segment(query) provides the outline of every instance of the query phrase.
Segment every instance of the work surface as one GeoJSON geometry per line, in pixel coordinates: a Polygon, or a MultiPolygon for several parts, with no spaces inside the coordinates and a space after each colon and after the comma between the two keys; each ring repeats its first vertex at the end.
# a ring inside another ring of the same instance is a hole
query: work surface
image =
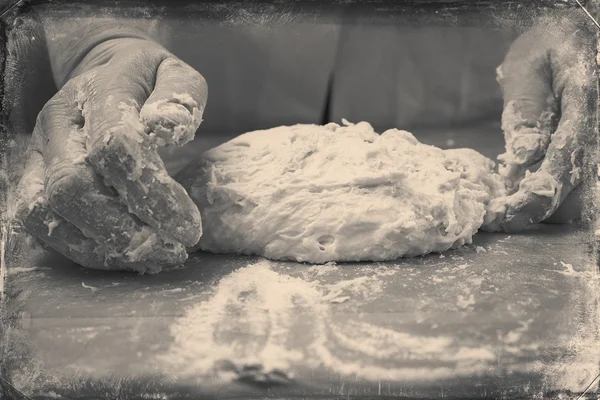
{"type": "MultiPolygon", "coordinates": [[[[32,247],[16,227],[7,232],[4,331],[2,370],[3,385],[32,398],[146,399],[249,398],[306,398],[399,396],[408,398],[533,397],[571,391],[582,392],[600,371],[600,349],[598,345],[598,274],[589,246],[590,233],[571,225],[540,225],[519,235],[479,233],[472,244],[447,253],[386,263],[325,265],[321,266],[269,262],[256,258],[196,253],[183,268],[154,275],[139,275],[85,270],[56,255],[32,247]]],[[[479,145],[478,150],[493,158],[502,142],[501,136],[456,136],[419,137],[423,141],[442,146],[450,138],[459,146],[479,145]]]]}
{"type": "Polygon", "coordinates": [[[142,276],[86,270],[49,254],[38,254],[36,262],[16,261],[9,264],[6,288],[8,315],[12,316],[4,349],[4,371],[11,384],[30,397],[61,394],[68,398],[197,398],[201,395],[244,398],[269,396],[302,397],[338,395],[395,395],[411,397],[467,397],[531,395],[558,390],[582,391],[597,373],[600,356],[597,343],[597,276],[585,244],[587,234],[564,226],[541,226],[521,235],[477,234],[474,244],[449,253],[387,263],[313,266],[288,263],[272,263],[251,258],[196,253],[181,269],[155,275],[142,276]]]}

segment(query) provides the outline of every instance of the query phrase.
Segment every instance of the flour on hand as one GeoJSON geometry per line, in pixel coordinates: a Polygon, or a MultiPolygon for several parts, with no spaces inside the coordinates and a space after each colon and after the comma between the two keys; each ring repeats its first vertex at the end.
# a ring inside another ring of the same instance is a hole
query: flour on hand
{"type": "Polygon", "coordinates": [[[421,143],[409,132],[392,129],[380,135],[366,122],[351,124],[344,120],[343,126],[333,123],[322,126],[303,124],[249,132],[203,154],[199,161],[183,172],[179,179],[201,211],[204,233],[195,248],[218,253],[232,253],[260,255],[270,259],[317,263],[333,261],[380,261],[443,251],[469,243],[484,221],[487,206],[492,199],[506,194],[502,178],[494,172],[495,163],[473,150],[467,149],[444,150],[421,143]]]}

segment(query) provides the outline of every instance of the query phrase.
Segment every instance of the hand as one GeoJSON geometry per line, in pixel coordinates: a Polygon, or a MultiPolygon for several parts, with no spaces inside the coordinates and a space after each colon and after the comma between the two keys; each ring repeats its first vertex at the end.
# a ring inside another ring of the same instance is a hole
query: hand
{"type": "Polygon", "coordinates": [[[556,15],[543,20],[513,43],[503,64],[498,70],[498,79],[502,87],[505,99],[502,123],[506,141],[506,153],[498,157],[504,165],[500,169],[509,190],[509,197],[494,200],[490,208],[498,214],[494,222],[487,221],[489,230],[520,231],[531,225],[547,220],[553,215],[573,190],[580,185],[585,173],[586,159],[590,158],[594,144],[597,93],[596,36],[594,25],[583,13],[579,12],[556,15]]]}
{"type": "Polygon", "coordinates": [[[155,272],[166,266],[179,265],[188,257],[184,247],[196,244],[202,234],[200,213],[182,186],[169,177],[157,152],[158,145],[182,145],[193,138],[206,104],[207,87],[202,75],[153,42],[141,39],[122,38],[104,41],[87,55],[77,72],[45,106],[39,114],[28,151],[25,169],[18,190],[20,202],[16,213],[28,230],[45,244],[86,267],[102,269],[126,269],[155,272]]]}

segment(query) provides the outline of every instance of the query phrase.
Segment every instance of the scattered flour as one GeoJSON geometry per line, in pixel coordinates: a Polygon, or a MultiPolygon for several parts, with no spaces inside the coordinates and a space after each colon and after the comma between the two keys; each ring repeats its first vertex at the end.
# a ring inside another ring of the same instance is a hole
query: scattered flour
{"type": "Polygon", "coordinates": [[[175,288],[171,289],[163,290],[162,293],[177,293],[182,292],[186,289],[182,288],[175,288]]]}
{"type": "Polygon", "coordinates": [[[560,261],[560,265],[565,269],[561,270],[555,271],[563,275],[572,277],[577,278],[588,279],[592,280],[595,279],[595,274],[593,270],[585,269],[581,271],[575,270],[572,264],[567,263],[560,261]]]}
{"type": "Polygon", "coordinates": [[[367,298],[382,291],[383,283],[377,276],[363,276],[349,280],[341,281],[337,283],[328,285],[325,286],[325,294],[322,298],[323,300],[332,302],[341,297],[349,299],[351,297],[343,296],[350,294],[355,296],[359,295],[364,298],[367,298]]]}
{"type": "Polygon", "coordinates": [[[470,306],[475,304],[475,301],[474,294],[471,293],[463,295],[459,295],[458,298],[457,304],[460,308],[465,309],[466,309],[470,306]]]}
{"type": "Polygon", "coordinates": [[[376,298],[385,283],[385,276],[401,270],[371,269],[369,275],[329,284],[315,280],[306,280],[280,273],[281,265],[267,261],[260,261],[233,272],[218,283],[211,298],[189,309],[172,327],[173,344],[167,351],[158,355],[162,363],[168,365],[174,375],[193,378],[218,375],[220,379],[248,379],[249,375],[258,380],[293,378],[292,365],[301,364],[310,368],[326,368],[342,374],[354,374],[363,379],[436,380],[458,375],[466,376],[481,370],[486,363],[493,363],[497,356],[488,348],[457,346],[451,337],[418,335],[389,329],[359,320],[337,320],[332,308],[351,299],[376,298]],[[431,364],[401,368],[386,368],[386,362],[397,362],[402,359],[426,363],[436,359],[450,364],[434,369],[431,364]]]}
{"type": "Polygon", "coordinates": [[[82,281],[81,285],[83,288],[90,289],[92,293],[93,293],[99,290],[99,288],[92,286],[87,285],[83,282],[82,281]]]}
{"type": "Polygon", "coordinates": [[[316,265],[309,268],[307,270],[305,274],[305,277],[309,277],[314,276],[318,277],[326,275],[332,272],[339,271],[339,266],[332,262],[324,265],[316,265]]]}

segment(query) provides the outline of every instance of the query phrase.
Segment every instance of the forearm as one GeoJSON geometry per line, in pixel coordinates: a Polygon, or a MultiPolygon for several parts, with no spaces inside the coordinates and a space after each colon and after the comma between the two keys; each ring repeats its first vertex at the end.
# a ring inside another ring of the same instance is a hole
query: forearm
{"type": "Polygon", "coordinates": [[[73,17],[47,17],[42,19],[47,40],[48,51],[53,75],[56,84],[59,89],[71,78],[83,72],[104,61],[108,55],[96,57],[86,57],[100,45],[115,39],[139,39],[154,42],[158,45],[164,44],[166,40],[166,30],[161,28],[161,23],[157,20],[121,18],[73,17]]]}

